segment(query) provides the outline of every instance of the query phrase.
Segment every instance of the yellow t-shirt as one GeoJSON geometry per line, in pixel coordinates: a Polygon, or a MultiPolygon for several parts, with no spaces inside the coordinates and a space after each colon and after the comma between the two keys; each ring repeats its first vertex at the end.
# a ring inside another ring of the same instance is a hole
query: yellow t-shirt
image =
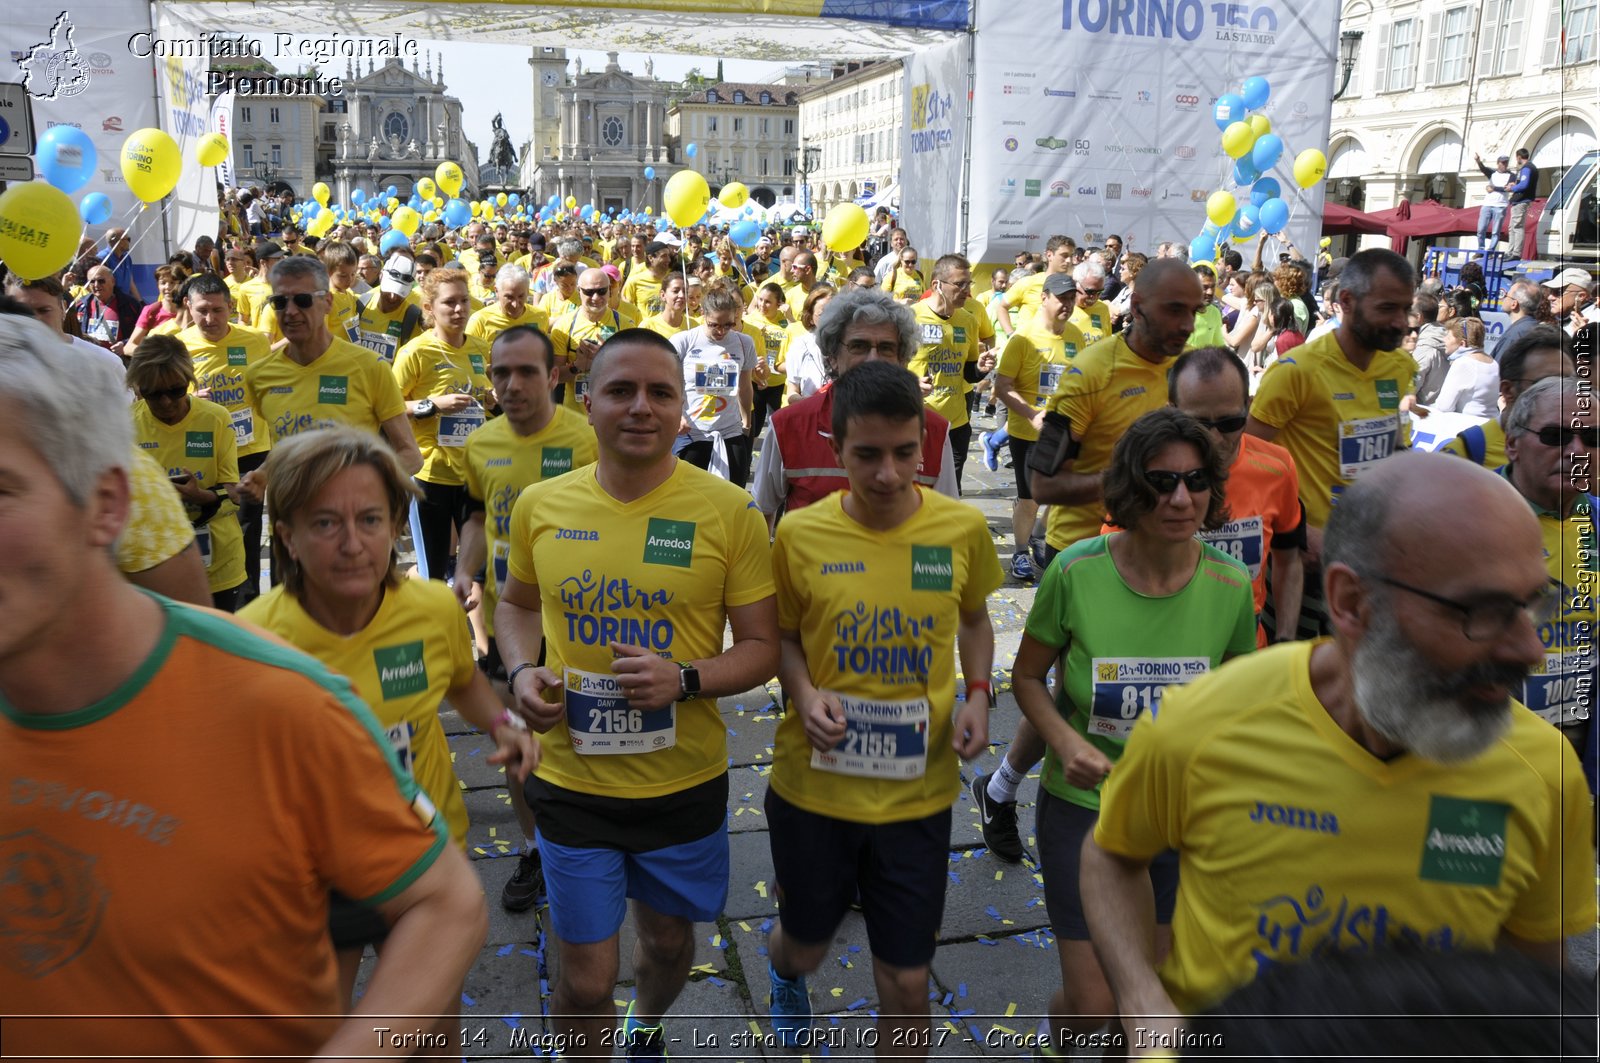
{"type": "Polygon", "coordinates": [[[779,283],[784,295],[784,302],[787,314],[790,319],[796,320],[800,318],[804,302],[810,292],[801,286],[799,282],[793,281],[779,283]]]}
{"type": "Polygon", "coordinates": [[[611,641],[640,645],[679,662],[716,657],[723,652],[727,610],[771,597],[773,589],[766,523],[743,489],[680,460],[666,482],[629,504],[615,500],[598,485],[593,467],[525,489],[513,508],[510,575],[540,590],[547,665],[563,678],[567,717],[543,736],[544,756],[538,777],[566,789],[611,797],[646,798],[675,793],[720,776],[727,770],[725,728],[714,698],[696,698],[651,711],[630,709],[613,684],[611,641]]]}
{"type": "Polygon", "coordinates": [[[310,616],[298,600],[279,585],[242,608],[239,616],[268,630],[351,680],[358,695],[369,705],[401,766],[409,771],[446,820],[453,842],[464,847],[468,828],[468,815],[439,714],[440,703],[450,691],[465,689],[475,673],[470,627],[452,590],[440,581],[402,579],[398,587],[387,589],[375,617],[362,631],[349,637],[328,630],[310,616]]]}
{"type": "Polygon", "coordinates": [[[412,418],[411,425],[424,461],[417,478],[436,484],[459,485],[466,482],[465,442],[486,421],[485,404],[492,404],[492,389],[487,375],[490,352],[487,341],[467,335],[461,347],[452,348],[430,329],[400,349],[392,370],[403,400],[412,401],[449,394],[471,394],[477,402],[455,413],[412,418]]]}
{"type": "Polygon", "coordinates": [[[1508,460],[1505,451],[1505,432],[1498,419],[1491,419],[1481,424],[1469,427],[1438,448],[1439,452],[1475,460],[1481,454],[1481,460],[1477,462],[1489,470],[1498,470],[1507,464],[1508,460]]]}
{"type": "Polygon", "coordinates": [[[970,506],[918,488],[922,505],[908,520],[886,532],[864,527],[844,512],[845,491],[784,517],[772,551],[781,629],[799,633],[812,684],[841,696],[849,729],[841,743],[828,753],[813,752],[798,712],[790,708],[778,725],[770,785],[786,800],[809,811],[834,818],[876,824],[924,817],[948,808],[960,789],[959,770],[951,736],[955,697],[955,643],[961,612],[982,608],[988,594],[1004,582],[994,546],[983,515],[970,506]]]}
{"type": "Polygon", "coordinates": [[[247,368],[264,362],[272,354],[266,337],[251,329],[234,325],[224,337],[215,343],[207,341],[197,326],[187,329],[177,335],[193,358],[197,387],[208,390],[210,400],[228,410],[234,428],[238,456],[243,457],[270,450],[270,440],[264,426],[258,432],[249,389],[245,380],[247,368]]]}
{"type": "Polygon", "coordinates": [[[1069,319],[1070,323],[1080,330],[1086,343],[1092,344],[1112,334],[1113,318],[1108,305],[1103,301],[1097,301],[1088,307],[1076,307],[1069,319]]]}
{"type": "MultiPolygon", "coordinates": [[[[1081,445],[1072,470],[1079,473],[1099,472],[1108,467],[1115,444],[1139,416],[1168,404],[1167,372],[1171,361],[1151,363],[1131,350],[1120,334],[1087,346],[1061,375],[1048,408],[1067,416],[1081,445]]],[[[1061,551],[1073,543],[1099,534],[1105,513],[1103,501],[1076,506],[1053,505],[1048,510],[1047,543],[1061,551]]]]}
{"type": "Polygon", "coordinates": [[[487,634],[494,635],[493,614],[506,575],[510,552],[511,518],[514,504],[524,488],[595,462],[598,454],[594,431],[581,416],[564,407],[556,407],[551,421],[542,430],[529,436],[518,435],[506,417],[497,417],[468,437],[466,448],[466,485],[471,498],[484,502],[486,551],[491,577],[486,581],[484,611],[487,634]]]}
{"type": "Polygon", "coordinates": [[[698,327],[699,321],[686,313],[682,324],[674,326],[667,322],[663,314],[657,314],[646,318],[638,326],[652,331],[665,338],[670,338],[675,335],[698,327]]]}
{"type": "Polygon", "coordinates": [[[553,288],[540,299],[539,309],[545,314],[548,321],[553,322],[560,316],[578,308],[580,304],[576,290],[571,298],[564,298],[558,288],[553,288]]]}
{"type": "Polygon", "coordinates": [[[740,328],[753,341],[758,358],[765,359],[768,369],[765,387],[783,387],[788,379],[782,369],[787,325],[785,321],[771,322],[756,312],[743,317],[740,328]]]}
{"type": "Polygon", "coordinates": [[[246,312],[242,318],[240,309],[241,287],[254,278],[248,278],[244,281],[236,281],[231,274],[226,274],[222,277],[229,293],[230,301],[233,307],[233,313],[230,319],[236,323],[241,322],[248,323],[249,316],[246,312]]]}
{"type": "MultiPolygon", "coordinates": [[[[198,485],[209,489],[218,484],[239,482],[236,440],[229,412],[213,402],[191,397],[189,413],[176,425],[167,425],[156,419],[142,399],[132,407],[136,445],[165,467],[168,477],[192,472],[198,485]]],[[[225,499],[207,524],[193,530],[207,572],[209,589],[214,593],[232,589],[245,581],[243,534],[237,518],[237,506],[225,499]]],[[[199,508],[185,504],[186,515],[191,522],[199,516],[199,508]]]]}
{"type": "MultiPolygon", "coordinates": [[[[1080,331],[1069,323],[1064,325],[1062,335],[1055,335],[1039,321],[1031,321],[1010,337],[996,365],[996,376],[1010,377],[1018,394],[1037,410],[1043,410],[1056,391],[1061,374],[1085,346],[1080,331]]],[[[1037,441],[1039,433],[1030,420],[1007,408],[1007,430],[1014,438],[1037,441]]]]}
{"type": "MultiPolygon", "coordinates": [[[[604,312],[598,322],[590,321],[581,308],[574,309],[552,320],[551,336],[555,357],[559,363],[564,360],[569,366],[576,366],[578,359],[578,350],[584,341],[592,339],[597,343],[604,343],[611,336],[629,326],[618,311],[604,312]]],[[[586,371],[568,380],[564,389],[563,405],[588,418],[582,400],[588,384],[586,371]]]]}
{"type": "Polygon", "coordinates": [[[240,323],[249,324],[254,321],[259,309],[266,306],[268,298],[273,294],[270,285],[264,278],[254,276],[240,283],[233,290],[237,319],[240,323]]]}
{"type": "Polygon", "coordinates": [[[1008,287],[1001,300],[1010,313],[1013,329],[1019,329],[1030,321],[1038,311],[1042,300],[1042,285],[1048,273],[1033,273],[1015,281],[1008,287]]]}
{"type": "Polygon", "coordinates": [[[370,350],[335,338],[327,350],[310,364],[303,366],[289,358],[283,350],[275,351],[258,364],[247,367],[245,378],[257,420],[257,432],[264,426],[272,442],[318,428],[343,424],[378,434],[382,423],[405,413],[405,405],[389,366],[370,350]]]}
{"type": "Polygon", "coordinates": [[[1563,519],[1555,513],[1534,508],[1541,527],[1545,563],[1551,579],[1562,585],[1560,615],[1536,628],[1545,651],[1544,662],[1534,668],[1524,682],[1521,700],[1535,713],[1556,726],[1575,724],[1588,717],[1595,703],[1594,678],[1596,665],[1595,632],[1599,628],[1595,596],[1600,587],[1600,544],[1597,540],[1592,495],[1580,496],[1570,517],[1563,519]]]}
{"type": "Polygon", "coordinates": [[[657,279],[647,268],[632,272],[622,286],[621,301],[641,309],[646,316],[660,313],[662,309],[660,293],[664,281],[657,279]]]}
{"type": "MultiPolygon", "coordinates": [[[[356,294],[348,290],[330,290],[332,305],[325,319],[329,331],[336,338],[359,342],[360,337],[359,322],[360,310],[356,294]]],[[[268,302],[264,299],[254,306],[252,328],[268,337],[270,343],[275,343],[283,338],[276,313],[268,302]]]]}
{"type": "Polygon", "coordinates": [[[1328,332],[1285,354],[1264,373],[1250,412],[1259,421],[1280,430],[1275,442],[1290,451],[1300,476],[1301,496],[1309,526],[1324,527],[1338,495],[1364,471],[1410,444],[1410,419],[1399,410],[1400,398],[1413,390],[1417,364],[1402,350],[1378,352],[1365,372],[1357,369],[1345,356],[1334,332],[1328,332]]]}
{"type": "Polygon", "coordinates": [[[425,331],[424,317],[419,307],[409,300],[403,301],[391,312],[385,312],[379,307],[380,292],[374,289],[358,302],[357,335],[353,341],[374,352],[386,363],[392,364],[400,348],[425,331]]]}
{"type": "Polygon", "coordinates": [[[908,272],[898,265],[894,265],[884,277],[881,287],[895,298],[905,300],[919,299],[929,286],[920,269],[908,272]]]}
{"type": "Polygon", "coordinates": [[[182,552],[195,537],[181,501],[168,479],[166,469],[135,442],[128,467],[130,498],[128,519],[115,544],[115,559],[119,570],[126,574],[143,572],[167,561],[182,552]]]}
{"type": "Polygon", "coordinates": [[[969,295],[962,307],[968,314],[972,316],[977,326],[980,345],[992,345],[996,334],[994,325],[981,301],[969,295]]]}
{"type": "Polygon", "coordinates": [[[921,300],[911,306],[918,329],[918,348],[907,367],[917,376],[931,378],[934,390],[925,396],[926,405],[946,419],[953,429],[969,423],[965,396],[972,386],[965,380],[965,364],[978,362],[980,354],[976,324],[964,309],[953,309],[949,318],[939,317],[928,300],[921,300]]]}
{"type": "Polygon", "coordinates": [[[1592,807],[1578,760],[1565,738],[1518,704],[1509,730],[1489,750],[1466,763],[1444,766],[1410,754],[1382,762],[1342,731],[1316,697],[1308,674],[1313,643],[1297,643],[1244,656],[1165,694],[1159,715],[1139,720],[1103,792],[1095,842],[1112,853],[1144,860],[1172,847],[1179,852],[1181,882],[1173,924],[1173,948],[1158,973],[1179,1009],[1193,1013],[1278,964],[1306,961],[1325,951],[1372,951],[1380,941],[1411,940],[1434,950],[1493,950],[1502,929],[1539,943],[1594,929],[1596,915],[1592,807]]]}
{"type": "Polygon", "coordinates": [[[491,304],[473,314],[466,325],[466,335],[480,339],[490,346],[499,334],[515,326],[532,325],[547,333],[549,329],[549,318],[547,313],[531,302],[525,302],[522,314],[515,318],[509,317],[498,304],[491,304]]]}

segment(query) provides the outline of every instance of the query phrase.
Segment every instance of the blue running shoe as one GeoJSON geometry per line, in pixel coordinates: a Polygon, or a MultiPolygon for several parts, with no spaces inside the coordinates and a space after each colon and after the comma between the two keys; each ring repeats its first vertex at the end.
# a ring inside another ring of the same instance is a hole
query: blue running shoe
{"type": "Polygon", "coordinates": [[[804,977],[786,979],[778,975],[769,962],[769,977],[771,989],[769,1015],[772,1027],[780,1045],[787,1049],[797,1048],[803,1043],[809,1044],[812,1027],[812,1010],[804,977]]]}

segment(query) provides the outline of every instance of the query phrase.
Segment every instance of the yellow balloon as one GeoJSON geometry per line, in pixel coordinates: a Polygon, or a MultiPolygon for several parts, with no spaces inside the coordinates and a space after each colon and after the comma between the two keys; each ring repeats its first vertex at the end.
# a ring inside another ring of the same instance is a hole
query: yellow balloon
{"type": "Polygon", "coordinates": [[[436,169],[434,179],[438,187],[449,197],[455,197],[459,194],[464,178],[463,173],[458,164],[452,161],[445,161],[440,163],[436,169]]]}
{"type": "Polygon", "coordinates": [[[181,153],[176,142],[170,135],[157,128],[145,128],[135,132],[126,139],[121,149],[121,171],[125,181],[136,198],[146,203],[159,201],[173,190],[180,176],[182,164],[181,153]]]}
{"type": "Polygon", "coordinates": [[[428,210],[423,216],[424,222],[433,222],[437,220],[438,216],[436,212],[432,210],[428,210]]]}
{"type": "Polygon", "coordinates": [[[1237,159],[1250,152],[1256,138],[1248,123],[1243,121],[1230,123],[1221,133],[1221,143],[1226,153],[1231,157],[1237,159]]]}
{"type": "Polygon", "coordinates": [[[224,161],[229,154],[230,146],[227,138],[220,133],[211,132],[197,140],[195,151],[196,159],[202,167],[213,167],[224,161]]]}
{"type": "Polygon", "coordinates": [[[1211,194],[1206,203],[1206,211],[1208,219],[1219,228],[1231,222],[1237,209],[1237,203],[1235,197],[1230,193],[1224,190],[1219,190],[1211,194]]]}
{"type": "Polygon", "coordinates": [[[674,224],[682,228],[694,225],[707,211],[710,201],[710,190],[705,178],[694,170],[684,169],[674,174],[664,187],[663,198],[665,211],[674,224]]]}
{"type": "Polygon", "coordinates": [[[312,194],[315,201],[323,207],[327,207],[331,194],[331,190],[327,184],[319,181],[313,185],[312,194]]]}
{"type": "Polygon", "coordinates": [[[644,209],[643,213],[648,216],[653,214],[653,208],[647,205],[644,209]]]}
{"type": "Polygon", "coordinates": [[[35,280],[49,275],[67,266],[73,259],[82,226],[77,207],[66,193],[42,181],[15,184],[0,196],[0,261],[23,280],[35,280]]]}
{"type": "Polygon", "coordinates": [[[420,199],[425,200],[431,200],[435,194],[436,190],[434,181],[426,177],[419,179],[416,185],[416,192],[420,199]]]}
{"type": "Polygon", "coordinates": [[[1296,182],[1301,188],[1308,188],[1322,180],[1326,176],[1327,161],[1323,152],[1315,148],[1304,150],[1296,156],[1293,167],[1293,175],[1296,182]]]}
{"type": "Polygon", "coordinates": [[[839,252],[849,252],[864,243],[869,233],[870,221],[863,207],[853,203],[844,203],[831,209],[824,220],[822,230],[823,243],[831,250],[839,252]]]}
{"type": "Polygon", "coordinates": [[[387,209],[392,213],[397,207],[399,203],[398,197],[388,197],[386,204],[387,209]]]}
{"type": "Polygon", "coordinates": [[[568,196],[565,201],[565,206],[569,209],[575,209],[578,204],[576,198],[573,196],[568,196]]]}
{"type": "Polygon", "coordinates": [[[717,198],[721,205],[729,209],[737,209],[743,206],[749,199],[749,188],[741,182],[731,182],[720,190],[717,198]]]}
{"type": "Polygon", "coordinates": [[[444,200],[440,197],[436,195],[427,202],[436,210],[442,208],[444,204],[444,200]]]}
{"type": "Polygon", "coordinates": [[[488,221],[492,221],[495,216],[495,210],[493,206],[486,203],[482,215],[483,220],[488,221]]]}
{"type": "Polygon", "coordinates": [[[1246,121],[1257,138],[1271,131],[1272,127],[1271,121],[1264,115],[1257,113],[1249,116],[1246,121]]]}
{"type": "Polygon", "coordinates": [[[319,211],[306,228],[306,235],[319,238],[331,229],[335,222],[335,217],[332,211],[324,208],[319,211]]]}
{"type": "Polygon", "coordinates": [[[408,206],[401,206],[395,210],[391,218],[392,227],[401,232],[409,238],[415,234],[422,221],[421,215],[415,210],[408,206]]]}
{"type": "Polygon", "coordinates": [[[508,198],[506,193],[502,192],[496,195],[495,202],[497,205],[502,207],[506,206],[508,202],[508,198]]]}

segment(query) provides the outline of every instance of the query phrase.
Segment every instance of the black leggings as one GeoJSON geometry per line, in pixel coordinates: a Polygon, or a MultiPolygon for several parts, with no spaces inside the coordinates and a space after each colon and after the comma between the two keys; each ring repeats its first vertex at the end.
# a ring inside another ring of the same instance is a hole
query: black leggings
{"type": "MultiPolygon", "coordinates": [[[[733,437],[724,437],[723,441],[727,452],[730,482],[742,487],[747,484],[752,462],[752,442],[749,434],[733,437]]],[[[714,444],[709,440],[689,442],[677,456],[702,469],[708,469],[714,444]]]]}
{"type": "Polygon", "coordinates": [[[754,389],[754,399],[752,411],[752,426],[750,434],[751,439],[760,439],[769,414],[781,408],[785,389],[785,385],[774,386],[754,389]]]}
{"type": "Polygon", "coordinates": [[[415,482],[424,495],[416,501],[418,520],[423,542],[415,544],[419,554],[425,561],[427,574],[430,579],[445,580],[450,554],[452,529],[458,531],[465,524],[468,495],[466,485],[446,485],[434,483],[417,478],[415,482]]]}
{"type": "Polygon", "coordinates": [[[948,431],[948,438],[952,452],[954,471],[959,492],[961,487],[963,470],[971,440],[972,428],[970,421],[960,426],[951,426],[948,431]]]}
{"type": "MultiPolygon", "coordinates": [[[[246,580],[241,593],[241,605],[259,594],[262,547],[261,543],[264,512],[264,504],[246,499],[238,508],[238,519],[243,535],[246,580]]],[[[238,466],[241,479],[250,472],[260,468],[271,454],[264,451],[238,458],[238,466]]]]}

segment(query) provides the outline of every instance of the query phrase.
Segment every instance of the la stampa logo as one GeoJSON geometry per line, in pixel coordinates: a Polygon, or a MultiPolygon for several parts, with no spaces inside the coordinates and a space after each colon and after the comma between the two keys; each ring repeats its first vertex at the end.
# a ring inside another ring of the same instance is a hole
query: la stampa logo
{"type": "Polygon", "coordinates": [[[23,86],[34,99],[55,100],[73,97],[83,92],[89,86],[90,74],[88,63],[76,48],[73,38],[75,30],[68,12],[63,10],[54,22],[48,40],[35,45],[17,57],[18,65],[24,73],[23,86]]]}

